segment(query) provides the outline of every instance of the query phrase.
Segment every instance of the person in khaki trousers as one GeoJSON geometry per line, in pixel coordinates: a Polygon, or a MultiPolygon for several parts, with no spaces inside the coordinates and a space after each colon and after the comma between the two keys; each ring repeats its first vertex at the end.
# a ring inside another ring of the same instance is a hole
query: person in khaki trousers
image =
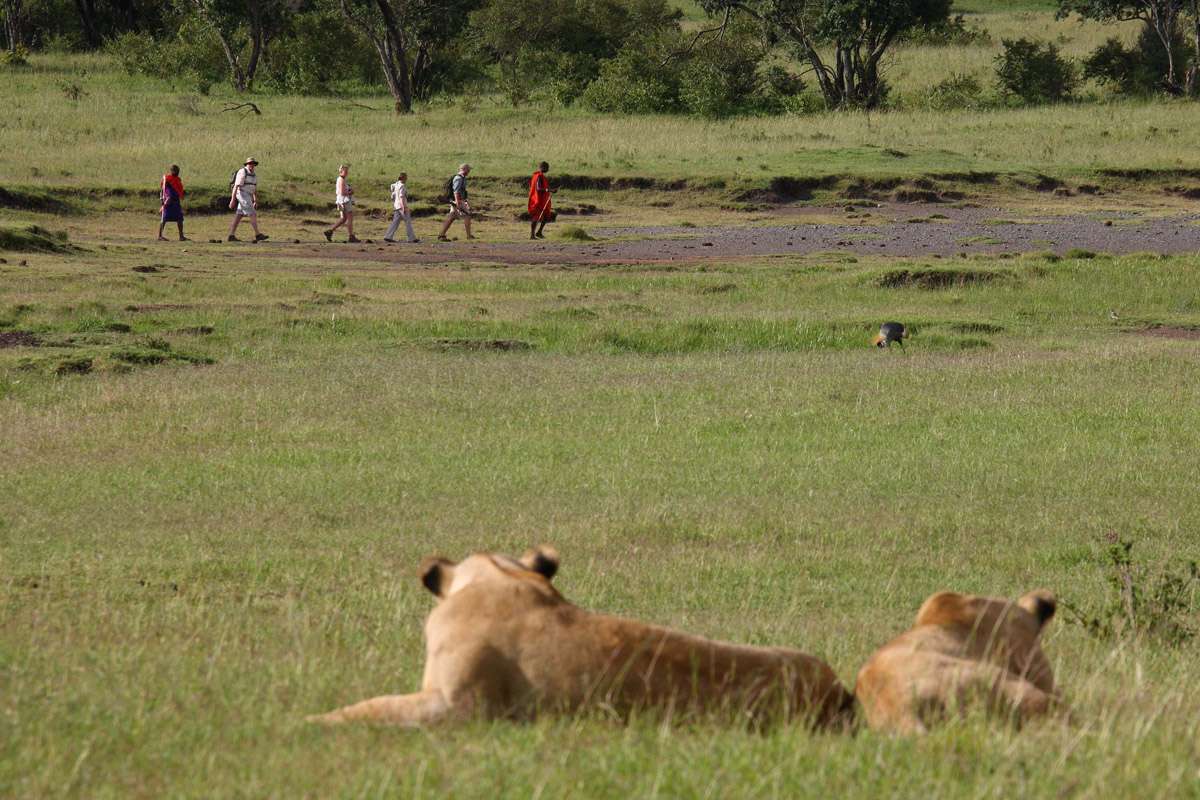
{"type": "Polygon", "coordinates": [[[391,223],[383,240],[390,243],[395,243],[395,235],[402,220],[406,226],[407,242],[414,243],[421,241],[414,234],[408,200],[406,186],[407,174],[401,171],[396,182],[390,186],[390,190],[394,205],[394,211],[391,223]]]}

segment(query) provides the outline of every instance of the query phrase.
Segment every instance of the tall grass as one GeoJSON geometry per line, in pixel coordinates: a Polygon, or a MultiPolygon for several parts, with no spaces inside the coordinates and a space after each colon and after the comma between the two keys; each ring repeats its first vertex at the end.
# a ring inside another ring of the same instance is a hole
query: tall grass
{"type": "MultiPolygon", "coordinates": [[[[626,117],[598,116],[571,109],[512,109],[490,102],[431,106],[403,119],[392,115],[385,97],[363,99],[365,108],[333,98],[258,97],[263,116],[221,110],[233,97],[220,87],[204,98],[159,82],[125,76],[104,56],[36,56],[29,70],[8,70],[0,87],[0,101],[15,111],[0,121],[0,181],[15,185],[154,188],[165,165],[179,162],[190,185],[207,193],[227,191],[229,174],[249,154],[260,159],[264,194],[328,193],[338,162],[351,161],[357,181],[381,182],[406,169],[423,190],[436,189],[462,160],[473,162],[478,178],[521,176],[543,157],[560,173],[715,178],[735,182],[760,182],[774,175],[849,174],[871,176],[971,170],[1043,172],[1083,176],[1103,167],[1166,169],[1190,164],[1190,143],[1181,135],[1200,113],[1193,103],[1123,102],[975,112],[898,111],[880,114],[834,113],[710,122],[674,116],[626,117]],[[58,86],[64,79],[81,87],[85,93],[76,101],[58,86]]],[[[1054,20],[1049,12],[991,10],[969,18],[993,33],[992,46],[897,48],[889,70],[898,97],[915,96],[952,73],[973,74],[987,83],[1001,37],[1034,34],[1066,40],[1065,52],[1078,57],[1113,33],[1129,38],[1137,29],[1054,20]]]]}

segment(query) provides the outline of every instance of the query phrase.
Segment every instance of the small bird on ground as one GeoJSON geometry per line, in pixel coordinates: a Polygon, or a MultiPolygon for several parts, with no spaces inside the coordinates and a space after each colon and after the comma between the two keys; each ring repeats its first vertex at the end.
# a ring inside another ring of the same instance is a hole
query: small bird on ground
{"type": "Polygon", "coordinates": [[[903,348],[903,339],[908,337],[908,333],[904,324],[898,322],[890,321],[882,324],[878,335],[873,342],[874,346],[881,348],[889,347],[892,342],[896,342],[903,348]]]}

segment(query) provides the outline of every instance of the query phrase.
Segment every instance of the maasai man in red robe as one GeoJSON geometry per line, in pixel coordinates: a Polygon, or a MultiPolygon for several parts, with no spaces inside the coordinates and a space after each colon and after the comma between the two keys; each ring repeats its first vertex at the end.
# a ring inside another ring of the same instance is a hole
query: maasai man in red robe
{"type": "Polygon", "coordinates": [[[184,235],[182,201],[184,194],[183,184],[179,176],[180,168],[176,165],[171,165],[168,173],[164,174],[160,183],[161,214],[158,240],[165,241],[163,231],[167,222],[177,222],[179,241],[188,241],[184,235]]]}
{"type": "Polygon", "coordinates": [[[551,193],[546,175],[549,170],[549,163],[541,162],[538,169],[533,175],[530,182],[528,208],[531,221],[530,239],[544,239],[543,230],[545,225],[552,217],[551,193]]]}

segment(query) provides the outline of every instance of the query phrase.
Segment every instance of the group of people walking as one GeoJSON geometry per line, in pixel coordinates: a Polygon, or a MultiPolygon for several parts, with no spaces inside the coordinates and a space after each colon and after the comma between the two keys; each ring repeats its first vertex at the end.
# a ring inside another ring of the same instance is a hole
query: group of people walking
{"type": "MultiPolygon", "coordinates": [[[[244,219],[249,222],[256,242],[270,238],[259,230],[257,218],[257,160],[250,156],[236,172],[231,181],[229,207],[234,213],[226,240],[232,242],[240,241],[237,236],[238,228],[244,219]]],[[[476,239],[472,232],[472,215],[467,180],[472,167],[464,162],[447,185],[449,209],[437,237],[438,241],[449,241],[447,234],[455,221],[462,219],[467,239],[476,239]]],[[[528,209],[530,220],[530,239],[543,239],[545,225],[553,218],[552,193],[548,179],[549,163],[542,161],[531,177],[529,186],[528,209]]],[[[185,242],[183,206],[184,189],[178,164],[171,166],[160,182],[161,208],[158,240],[165,241],[163,233],[168,222],[177,223],[179,240],[185,242]]],[[[335,185],[335,206],[339,214],[337,222],[323,233],[326,240],[332,243],[334,232],[345,226],[348,242],[360,242],[354,231],[355,192],[349,181],[350,164],[340,164],[335,185]]],[[[407,188],[407,174],[402,171],[390,186],[394,214],[383,240],[393,244],[401,222],[405,227],[406,240],[411,243],[420,242],[414,232],[407,188]]]]}

